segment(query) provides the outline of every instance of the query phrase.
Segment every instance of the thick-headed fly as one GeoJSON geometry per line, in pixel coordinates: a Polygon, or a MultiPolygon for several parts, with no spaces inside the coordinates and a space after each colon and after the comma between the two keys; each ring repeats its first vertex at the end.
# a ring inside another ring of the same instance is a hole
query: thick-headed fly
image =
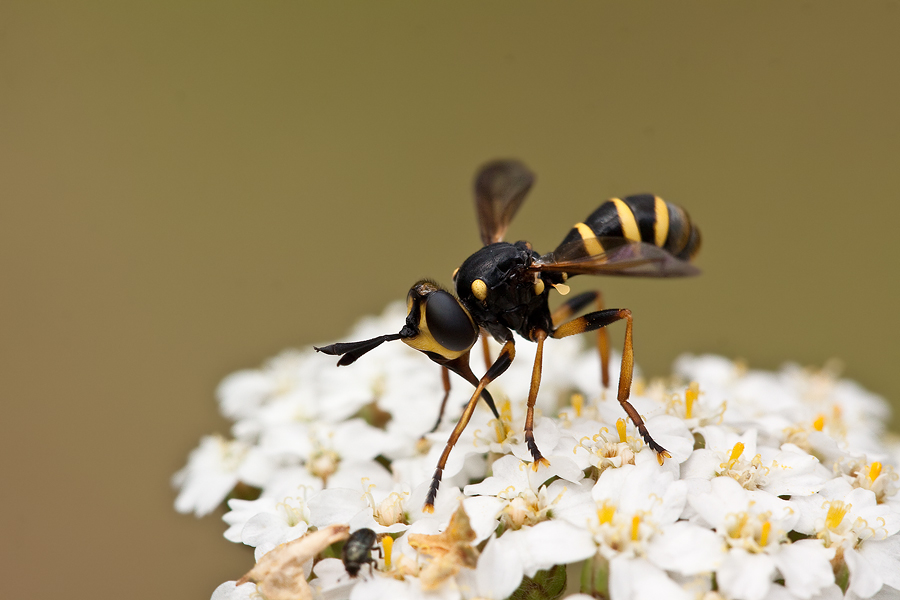
{"type": "Polygon", "coordinates": [[[475,203],[483,247],[465,260],[455,274],[456,297],[430,280],[419,281],[408,291],[406,323],[400,332],[358,342],[333,344],[316,350],[341,357],[337,365],[347,365],[385,341],[400,340],[427,355],[433,361],[443,366],[444,398],[440,411],[442,416],[450,389],[448,370],[457,373],[476,388],[449,438],[435,471],[424,509],[431,512],[448,456],[472,415],[479,397],[483,397],[496,417],[500,418],[486,386],[508,368],[515,356],[513,331],[537,345],[524,428],[526,442],[536,467],[545,461],[533,438],[534,408],[540,382],[544,341],[597,330],[604,388],[609,386],[607,325],[624,319],[626,327],[617,398],[645,441],[661,461],[670,454],[652,438],[641,417],[628,400],[633,376],[632,313],[627,309],[603,309],[599,291],[576,295],[552,312],[547,303],[551,287],[566,295],[566,279],[579,274],[660,277],[696,275],[699,271],[689,263],[700,248],[700,233],[682,208],[649,194],[606,200],[582,222],[576,224],[553,252],[541,256],[526,242],[509,243],[502,241],[508,226],[535,180],[532,172],[519,161],[503,160],[485,164],[475,179],[475,203]],[[486,333],[504,346],[481,378],[474,376],[469,364],[469,352],[481,333],[487,352],[486,333]],[[578,318],[570,317],[594,303],[599,309],[578,318]]]}

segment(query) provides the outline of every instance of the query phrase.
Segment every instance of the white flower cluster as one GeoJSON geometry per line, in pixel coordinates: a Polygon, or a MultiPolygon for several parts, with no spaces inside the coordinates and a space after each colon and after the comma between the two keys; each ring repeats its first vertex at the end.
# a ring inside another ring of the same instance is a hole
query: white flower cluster
{"type": "MultiPolygon", "coordinates": [[[[632,400],[655,439],[672,453],[662,466],[625,420],[613,389],[600,389],[598,356],[570,338],[547,343],[535,430],[537,443],[550,465],[534,471],[521,433],[535,345],[519,339],[514,365],[489,388],[503,415],[499,423],[482,402],[450,456],[432,515],[421,511],[434,468],[458,413],[473,389],[456,376],[441,429],[423,437],[435,422],[443,392],[439,367],[402,343],[386,343],[348,368],[335,368],[334,359],[308,351],[283,353],[258,370],[240,371],[224,379],[218,391],[221,412],[234,421],[233,438],[205,437],[176,477],[178,511],[204,515],[227,499],[226,539],[254,547],[257,561],[276,547],[336,523],[376,531],[383,557],[351,579],[331,547],[303,566],[313,598],[381,598],[504,599],[525,585],[556,587],[547,597],[634,599],[900,598],[900,500],[896,462],[900,452],[885,441],[883,427],[888,410],[883,400],[826,370],[814,371],[789,366],[776,373],[752,371],[724,357],[681,357],[670,380],[634,384],[632,400]],[[448,522],[466,516],[465,527],[448,522]]],[[[364,321],[349,337],[362,340],[400,328],[406,314],[403,305],[393,305],[380,317],[364,321]]],[[[224,583],[212,594],[215,600],[261,598],[262,585],[224,583]]],[[[475,370],[484,363],[477,344],[471,355],[475,370]]],[[[613,384],[619,376],[613,360],[613,384]]]]}

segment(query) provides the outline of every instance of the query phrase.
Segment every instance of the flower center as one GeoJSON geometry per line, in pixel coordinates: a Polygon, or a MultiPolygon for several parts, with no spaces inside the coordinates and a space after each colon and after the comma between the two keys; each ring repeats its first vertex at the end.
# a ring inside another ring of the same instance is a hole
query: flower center
{"type": "Polygon", "coordinates": [[[846,514],[852,505],[850,504],[846,504],[842,501],[834,501],[829,503],[825,524],[828,529],[836,532],[838,528],[841,524],[846,514]]]}
{"type": "Polygon", "coordinates": [[[742,457],[745,447],[743,443],[737,442],[732,449],[728,459],[719,465],[718,475],[730,477],[749,490],[755,490],[765,484],[769,469],[762,465],[761,455],[757,454],[749,461],[742,457]]]}
{"type": "Polygon", "coordinates": [[[730,514],[726,519],[726,529],[727,535],[726,540],[729,546],[735,548],[740,548],[753,553],[761,553],[769,543],[772,532],[772,525],[769,512],[756,515],[745,512],[730,514]]]}
{"type": "Polygon", "coordinates": [[[341,457],[333,450],[324,448],[319,448],[311,454],[307,464],[308,470],[314,475],[320,478],[324,481],[336,472],[341,457]]]}
{"type": "Polygon", "coordinates": [[[278,503],[276,507],[289,527],[293,527],[302,522],[308,524],[309,515],[309,511],[304,500],[300,498],[291,498],[289,497],[278,503]]]}
{"type": "Polygon", "coordinates": [[[402,522],[404,517],[403,501],[409,494],[400,494],[396,492],[392,492],[389,496],[382,501],[377,507],[373,507],[373,518],[381,525],[387,527],[394,524],[402,522]]]}
{"type": "Polygon", "coordinates": [[[607,524],[611,523],[615,514],[616,507],[607,501],[604,501],[603,505],[597,509],[598,520],[600,524],[607,524]]]}

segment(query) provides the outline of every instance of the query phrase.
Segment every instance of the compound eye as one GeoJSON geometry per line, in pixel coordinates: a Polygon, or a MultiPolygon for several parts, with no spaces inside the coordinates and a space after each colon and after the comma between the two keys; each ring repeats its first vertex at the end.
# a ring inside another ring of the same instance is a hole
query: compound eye
{"type": "Polygon", "coordinates": [[[455,352],[464,351],[471,347],[477,339],[478,332],[468,314],[454,296],[444,291],[435,291],[427,297],[425,308],[425,320],[429,331],[437,343],[444,348],[455,352]]]}

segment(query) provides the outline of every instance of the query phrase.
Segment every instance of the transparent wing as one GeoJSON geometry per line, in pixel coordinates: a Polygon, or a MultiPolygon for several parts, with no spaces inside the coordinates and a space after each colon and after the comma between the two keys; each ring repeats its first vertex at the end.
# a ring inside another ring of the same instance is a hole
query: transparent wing
{"type": "Polygon", "coordinates": [[[690,276],[699,274],[700,270],[686,261],[678,259],[660,247],[647,243],[630,241],[624,238],[614,237],[599,237],[587,241],[596,241],[594,248],[602,248],[601,252],[591,253],[583,240],[576,240],[568,244],[561,246],[554,251],[539,258],[530,268],[536,271],[564,272],[570,275],[583,274],[594,274],[651,277],[669,277],[690,276]]]}
{"type": "Polygon", "coordinates": [[[511,160],[498,160],[486,164],[479,170],[474,183],[475,203],[481,238],[484,245],[502,241],[508,226],[534,182],[534,175],[521,161],[511,160]]]}

